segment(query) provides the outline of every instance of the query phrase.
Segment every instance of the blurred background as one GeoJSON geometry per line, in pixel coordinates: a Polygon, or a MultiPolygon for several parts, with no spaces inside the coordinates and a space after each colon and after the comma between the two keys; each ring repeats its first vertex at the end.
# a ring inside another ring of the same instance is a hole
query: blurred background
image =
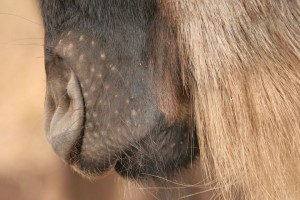
{"type": "Polygon", "coordinates": [[[126,189],[123,189],[120,178],[113,174],[105,177],[100,180],[91,182],[82,178],[76,174],[55,155],[46,140],[43,129],[43,105],[45,90],[45,79],[43,51],[43,28],[39,11],[37,0],[0,0],[0,119],[0,200],[88,200],[99,199],[108,200],[131,199],[144,199],[136,194],[142,193],[133,187],[128,191],[128,184],[125,184],[126,189]]]}

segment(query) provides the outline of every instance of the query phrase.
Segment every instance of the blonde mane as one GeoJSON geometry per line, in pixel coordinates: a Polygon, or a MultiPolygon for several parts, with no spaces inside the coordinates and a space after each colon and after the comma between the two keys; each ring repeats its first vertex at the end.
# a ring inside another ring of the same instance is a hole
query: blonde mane
{"type": "Polygon", "coordinates": [[[179,49],[184,82],[191,92],[193,99],[194,112],[201,149],[200,154],[201,166],[207,177],[208,181],[222,199],[234,199],[255,200],[259,199],[268,200],[300,199],[300,0],[221,0],[217,1],[207,0],[187,0],[173,1],[161,1],[163,15],[168,19],[170,24],[177,32],[179,49]]]}

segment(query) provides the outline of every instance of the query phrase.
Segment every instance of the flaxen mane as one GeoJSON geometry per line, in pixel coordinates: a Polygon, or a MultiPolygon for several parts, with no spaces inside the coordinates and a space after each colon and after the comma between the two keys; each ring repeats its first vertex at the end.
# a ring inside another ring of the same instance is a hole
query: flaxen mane
{"type": "Polygon", "coordinates": [[[169,23],[177,32],[181,63],[185,85],[191,90],[197,125],[199,140],[201,144],[200,156],[203,169],[209,179],[206,181],[226,200],[237,196],[238,199],[254,200],[262,199],[267,200],[300,199],[300,0],[294,0],[221,0],[217,1],[207,0],[192,0],[170,1],[160,1],[163,6],[163,15],[169,19],[169,23]]]}

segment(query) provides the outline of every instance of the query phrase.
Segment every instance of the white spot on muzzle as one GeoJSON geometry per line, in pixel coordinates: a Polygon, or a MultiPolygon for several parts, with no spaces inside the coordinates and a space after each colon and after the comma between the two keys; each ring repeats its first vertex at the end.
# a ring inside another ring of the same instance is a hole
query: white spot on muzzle
{"type": "Polygon", "coordinates": [[[104,87],[106,90],[109,89],[109,85],[107,85],[109,84],[105,85],[105,87],[104,87]]]}
{"type": "Polygon", "coordinates": [[[72,50],[73,48],[73,43],[70,43],[68,46],[68,50],[72,50]]]}
{"type": "Polygon", "coordinates": [[[116,71],[116,67],[117,66],[113,65],[112,64],[111,69],[114,73],[116,71]]]}
{"type": "Polygon", "coordinates": [[[79,61],[83,61],[84,59],[84,54],[81,54],[79,58],[79,61]]]}
{"type": "Polygon", "coordinates": [[[68,51],[72,51],[73,49],[73,45],[74,44],[70,43],[67,48],[68,51]]]}
{"type": "Polygon", "coordinates": [[[136,110],[132,109],[131,112],[131,114],[134,118],[137,114],[136,110]]]}
{"type": "Polygon", "coordinates": [[[71,42],[67,47],[63,49],[64,54],[66,54],[67,52],[68,56],[72,56],[73,54],[73,45],[71,42]]]}
{"type": "Polygon", "coordinates": [[[106,131],[101,131],[101,133],[100,131],[101,135],[106,135],[106,131]]]}
{"type": "Polygon", "coordinates": [[[88,128],[93,128],[93,124],[92,123],[88,123],[88,128]]]}
{"type": "Polygon", "coordinates": [[[99,136],[97,132],[93,132],[94,137],[98,138],[99,136]]]}
{"type": "Polygon", "coordinates": [[[89,99],[86,103],[86,106],[91,106],[92,105],[92,101],[90,100],[89,99]]]}
{"type": "Polygon", "coordinates": [[[65,57],[67,50],[66,46],[64,49],[63,47],[63,54],[65,57]]]}
{"type": "Polygon", "coordinates": [[[106,54],[105,53],[101,53],[100,56],[101,59],[104,60],[106,59],[106,54]]]}
{"type": "Polygon", "coordinates": [[[83,41],[84,40],[84,36],[82,34],[79,39],[79,41],[83,41]]]}

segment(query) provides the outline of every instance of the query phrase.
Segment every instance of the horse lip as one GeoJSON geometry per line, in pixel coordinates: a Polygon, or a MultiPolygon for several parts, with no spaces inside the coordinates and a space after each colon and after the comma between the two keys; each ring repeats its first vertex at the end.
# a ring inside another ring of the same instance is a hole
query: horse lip
{"type": "Polygon", "coordinates": [[[82,168],[78,162],[74,162],[73,164],[70,164],[73,170],[84,177],[88,178],[89,179],[93,179],[102,178],[114,172],[115,166],[117,164],[118,160],[115,160],[114,163],[109,166],[103,170],[103,168],[101,171],[91,170],[84,169],[83,166],[82,168]]]}

